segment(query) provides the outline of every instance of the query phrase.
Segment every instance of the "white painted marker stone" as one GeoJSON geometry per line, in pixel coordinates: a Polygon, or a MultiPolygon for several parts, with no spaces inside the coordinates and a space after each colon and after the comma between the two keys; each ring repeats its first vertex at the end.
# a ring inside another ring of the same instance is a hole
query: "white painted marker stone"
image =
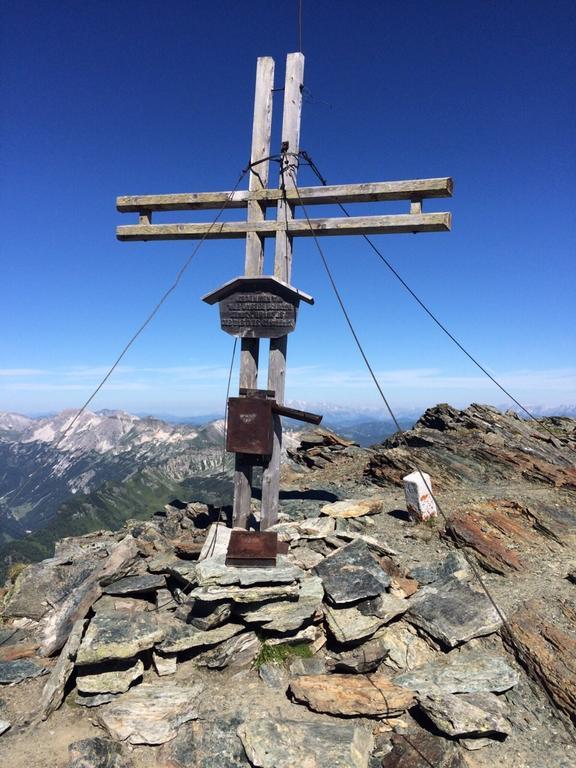
{"type": "Polygon", "coordinates": [[[425,521],[437,516],[437,508],[431,493],[432,487],[430,476],[426,473],[417,471],[408,475],[403,478],[404,487],[407,509],[412,518],[419,521],[425,521]]]}

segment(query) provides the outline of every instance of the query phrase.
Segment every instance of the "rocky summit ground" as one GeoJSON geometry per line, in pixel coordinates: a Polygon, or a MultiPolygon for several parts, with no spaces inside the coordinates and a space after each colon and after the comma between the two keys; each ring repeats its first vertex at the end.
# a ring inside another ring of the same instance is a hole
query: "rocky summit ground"
{"type": "Polygon", "coordinates": [[[0,626],[0,751],[3,765],[26,768],[398,768],[486,768],[496,765],[531,768],[576,766],[576,603],[576,473],[576,421],[567,418],[526,421],[481,405],[458,411],[447,405],[428,410],[412,430],[367,450],[322,429],[306,434],[284,467],[280,521],[275,528],[288,549],[273,568],[235,568],[223,562],[230,532],[222,511],[191,502],[166,507],[149,520],[58,542],[54,558],[13,571],[3,597],[3,622],[0,626]],[[429,473],[442,512],[434,522],[416,523],[407,514],[400,478],[416,467],[429,473]]]}

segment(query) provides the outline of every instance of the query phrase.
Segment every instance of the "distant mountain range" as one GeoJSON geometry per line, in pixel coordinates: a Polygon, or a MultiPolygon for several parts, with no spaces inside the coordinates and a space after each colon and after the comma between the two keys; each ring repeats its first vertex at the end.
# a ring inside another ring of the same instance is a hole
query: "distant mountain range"
{"type": "MultiPolygon", "coordinates": [[[[195,495],[189,484],[198,483],[201,487],[209,477],[213,491],[223,473],[223,421],[217,421],[200,427],[172,424],[153,418],[140,418],[122,411],[84,412],[68,435],[63,436],[76,411],[65,411],[52,417],[37,419],[10,413],[0,413],[0,557],[37,559],[36,554],[45,555],[47,547],[60,536],[76,534],[100,527],[117,527],[128,518],[147,517],[174,497],[195,495]]],[[[222,486],[231,498],[230,482],[222,480],[222,486]]]]}

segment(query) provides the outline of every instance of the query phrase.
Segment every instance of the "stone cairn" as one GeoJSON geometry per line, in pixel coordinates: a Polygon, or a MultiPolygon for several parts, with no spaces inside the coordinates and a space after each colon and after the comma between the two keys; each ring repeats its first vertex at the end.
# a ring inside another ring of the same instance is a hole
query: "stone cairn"
{"type": "MultiPolygon", "coordinates": [[[[0,684],[9,685],[45,674],[46,683],[29,723],[42,722],[64,703],[83,706],[104,735],[70,745],[70,768],[132,766],[131,749],[159,750],[158,765],[171,766],[293,768],[297,766],[357,768],[421,765],[401,758],[408,748],[404,734],[406,712],[415,713],[426,728],[419,730],[418,749],[435,765],[465,766],[462,748],[474,749],[505,737],[511,730],[502,693],[518,684],[518,673],[510,666],[500,645],[489,652],[472,639],[498,632],[501,622],[492,605],[476,585],[464,559],[458,553],[404,573],[395,551],[363,521],[382,512],[382,502],[375,497],[324,504],[318,516],[277,524],[274,529],[289,548],[273,568],[236,568],[224,564],[230,530],[214,511],[199,503],[168,506],[148,522],[129,522],[120,533],[101,532],[58,542],[54,558],[25,568],[6,597],[0,639],[0,684]]],[[[17,724],[1,720],[2,740],[16,738],[17,724]]]]}

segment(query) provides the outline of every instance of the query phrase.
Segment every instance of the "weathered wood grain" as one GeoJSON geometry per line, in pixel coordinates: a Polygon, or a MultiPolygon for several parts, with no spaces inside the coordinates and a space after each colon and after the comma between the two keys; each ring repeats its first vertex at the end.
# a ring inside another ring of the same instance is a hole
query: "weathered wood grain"
{"type": "MultiPolygon", "coordinates": [[[[420,179],[306,187],[299,187],[300,197],[294,189],[286,189],[286,196],[290,203],[307,206],[316,205],[357,203],[451,197],[453,193],[453,180],[449,176],[440,178],[420,179]]],[[[263,189],[258,182],[258,186],[250,190],[237,190],[232,196],[230,191],[152,195],[122,196],[117,197],[117,210],[122,213],[146,211],[211,210],[220,208],[229,198],[227,208],[234,209],[247,208],[250,201],[256,201],[266,207],[276,206],[282,195],[281,189],[263,189]]],[[[263,181],[266,176],[262,165],[255,167],[263,181]]]]}
{"type": "Polygon", "coordinates": [[[310,226],[305,219],[291,220],[287,225],[284,221],[221,222],[214,225],[202,223],[141,225],[126,225],[117,227],[117,238],[122,241],[200,239],[243,239],[248,232],[256,232],[265,238],[275,236],[277,232],[287,232],[290,237],[310,237],[313,229],[316,236],[394,234],[417,232],[449,231],[451,227],[451,214],[446,212],[416,215],[412,214],[380,215],[337,218],[310,219],[310,226]]]}

